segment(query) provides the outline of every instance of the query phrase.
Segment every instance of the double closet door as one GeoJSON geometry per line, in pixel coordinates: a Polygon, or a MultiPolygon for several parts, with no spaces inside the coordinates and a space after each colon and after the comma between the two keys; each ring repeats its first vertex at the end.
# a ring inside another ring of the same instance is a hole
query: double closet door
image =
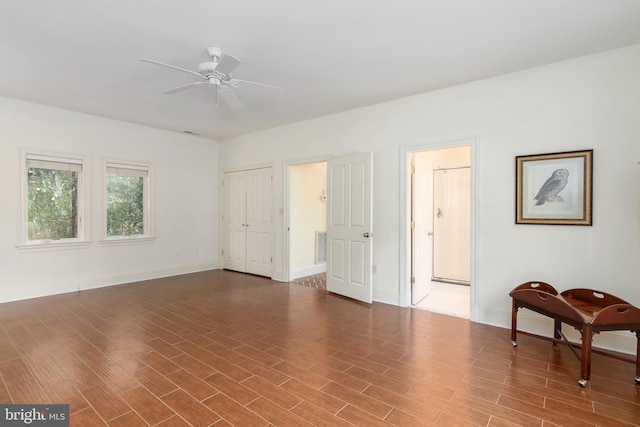
{"type": "Polygon", "coordinates": [[[226,269],[270,277],[272,276],[272,225],[273,221],[272,206],[272,190],[273,172],[271,167],[230,172],[225,172],[222,184],[224,194],[223,223],[224,240],[223,257],[223,267],[226,269]]]}

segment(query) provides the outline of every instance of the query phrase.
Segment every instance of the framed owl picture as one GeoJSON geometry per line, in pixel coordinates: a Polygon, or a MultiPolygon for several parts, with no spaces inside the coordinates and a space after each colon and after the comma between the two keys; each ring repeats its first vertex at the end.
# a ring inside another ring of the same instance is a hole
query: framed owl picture
{"type": "Polygon", "coordinates": [[[516,224],[582,225],[587,226],[592,226],[592,176],[593,150],[567,152],[520,156],[516,156],[516,224]]]}

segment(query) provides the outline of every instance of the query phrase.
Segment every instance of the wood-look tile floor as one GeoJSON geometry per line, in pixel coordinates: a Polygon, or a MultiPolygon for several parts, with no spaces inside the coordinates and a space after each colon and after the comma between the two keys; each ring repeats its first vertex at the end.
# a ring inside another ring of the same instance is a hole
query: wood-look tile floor
{"type": "Polygon", "coordinates": [[[320,290],[227,271],[218,270],[30,300],[0,304],[0,403],[70,403],[72,426],[340,426],[517,426],[628,426],[640,424],[640,397],[633,383],[634,365],[594,354],[591,381],[586,389],[578,388],[579,363],[565,347],[555,350],[547,341],[521,336],[518,349],[512,349],[508,331],[426,311],[376,303],[367,305],[320,290]]]}

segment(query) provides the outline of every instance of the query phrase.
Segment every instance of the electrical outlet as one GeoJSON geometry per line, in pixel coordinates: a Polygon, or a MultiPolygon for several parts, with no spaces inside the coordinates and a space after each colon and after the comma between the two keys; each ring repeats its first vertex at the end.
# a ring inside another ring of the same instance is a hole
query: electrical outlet
{"type": "Polygon", "coordinates": [[[176,256],[180,256],[181,254],[181,250],[180,248],[176,248],[175,250],[175,254],[176,256]]]}

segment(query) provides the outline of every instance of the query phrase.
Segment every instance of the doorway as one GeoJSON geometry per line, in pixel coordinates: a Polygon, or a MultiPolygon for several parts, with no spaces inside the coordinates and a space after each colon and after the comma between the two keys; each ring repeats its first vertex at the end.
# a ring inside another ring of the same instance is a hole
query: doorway
{"type": "MultiPolygon", "coordinates": [[[[289,281],[326,274],[326,261],[327,249],[326,242],[327,220],[327,161],[322,161],[290,165],[289,170],[290,199],[289,205],[289,281]]],[[[307,282],[314,283],[311,279],[307,282]]]]}
{"type": "Polygon", "coordinates": [[[411,151],[409,157],[411,174],[409,181],[409,209],[411,218],[409,254],[410,261],[411,305],[418,308],[464,318],[470,318],[471,276],[471,181],[470,177],[471,155],[470,145],[456,147],[411,151]]]}

